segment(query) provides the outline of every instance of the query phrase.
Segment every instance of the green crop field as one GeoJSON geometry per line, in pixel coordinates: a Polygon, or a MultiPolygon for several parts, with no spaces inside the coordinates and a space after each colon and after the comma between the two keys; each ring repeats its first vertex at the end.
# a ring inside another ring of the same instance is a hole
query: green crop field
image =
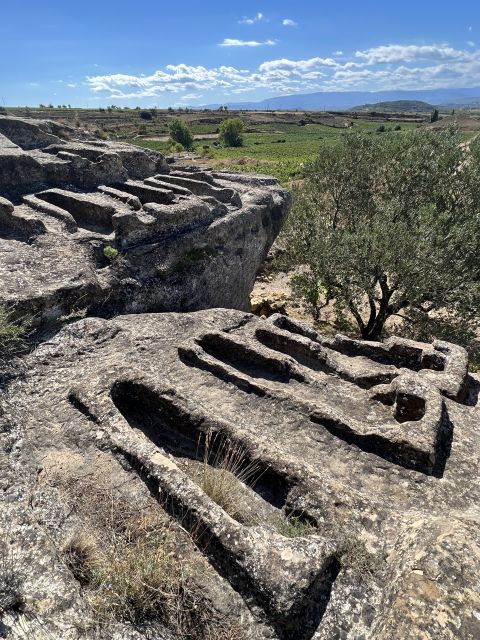
{"type": "MultiPolygon", "coordinates": [[[[285,185],[304,176],[304,167],[316,157],[324,145],[336,144],[341,136],[345,134],[348,129],[317,124],[307,124],[303,126],[295,123],[263,123],[259,125],[247,126],[244,133],[244,146],[237,148],[225,148],[213,138],[200,138],[206,134],[212,135],[218,131],[218,126],[205,124],[191,126],[192,132],[195,136],[195,148],[197,153],[205,155],[207,161],[215,167],[250,172],[264,173],[276,176],[285,185]]],[[[144,138],[136,138],[129,141],[139,146],[166,152],[168,146],[168,142],[144,138]]],[[[376,132],[381,122],[375,121],[356,121],[352,130],[369,132],[373,135],[386,135],[376,132]]],[[[400,123],[401,129],[393,134],[400,135],[404,131],[417,127],[417,123],[400,123]]],[[[392,130],[398,123],[387,123],[386,130],[392,130]]]]}
{"type": "Polygon", "coordinates": [[[429,125],[429,114],[383,113],[351,113],[260,111],[241,111],[229,112],[210,110],[197,111],[193,110],[127,109],[114,108],[82,109],[46,106],[39,108],[28,108],[22,107],[2,109],[4,113],[25,117],[46,118],[76,128],[85,130],[101,139],[109,139],[127,142],[169,154],[169,126],[174,118],[180,118],[187,123],[195,139],[195,153],[204,157],[202,161],[217,169],[233,170],[269,174],[277,177],[284,186],[304,177],[306,167],[326,145],[336,144],[347,131],[365,131],[373,135],[402,135],[406,131],[421,126],[431,126],[441,128],[452,125],[458,127],[465,143],[480,132],[480,119],[475,112],[458,112],[454,114],[445,114],[433,125],[429,125]],[[239,148],[225,148],[219,143],[218,134],[222,121],[232,117],[240,117],[244,123],[244,145],[239,148]],[[380,133],[379,128],[393,133],[380,133]]]}

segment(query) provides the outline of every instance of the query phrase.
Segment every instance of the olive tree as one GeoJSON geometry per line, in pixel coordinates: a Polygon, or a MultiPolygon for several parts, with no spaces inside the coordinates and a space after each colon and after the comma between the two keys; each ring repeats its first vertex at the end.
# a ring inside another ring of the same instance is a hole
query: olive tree
{"type": "Polygon", "coordinates": [[[176,118],[170,123],[169,128],[170,136],[171,140],[182,145],[186,150],[192,149],[193,145],[193,137],[187,124],[180,119],[176,118]]]}
{"type": "Polygon", "coordinates": [[[435,132],[419,129],[406,134],[392,133],[380,136],[353,133],[344,135],[337,146],[324,147],[318,157],[308,169],[305,181],[294,194],[294,205],[284,234],[290,265],[303,266],[295,280],[295,288],[302,295],[318,317],[321,307],[334,299],[339,312],[350,311],[363,339],[378,340],[389,317],[401,314],[404,328],[412,335],[425,338],[435,335],[458,340],[475,332],[480,308],[480,143],[474,140],[469,146],[462,145],[458,134],[453,130],[435,132]]]}

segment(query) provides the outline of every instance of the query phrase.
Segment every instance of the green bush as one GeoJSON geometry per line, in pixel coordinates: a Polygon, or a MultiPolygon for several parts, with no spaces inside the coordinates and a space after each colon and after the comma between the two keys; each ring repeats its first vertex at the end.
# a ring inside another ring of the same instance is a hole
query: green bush
{"type": "Polygon", "coordinates": [[[169,128],[170,136],[173,141],[182,145],[183,148],[190,150],[193,148],[193,137],[189,128],[187,124],[183,121],[177,118],[170,123],[169,128]]]}
{"type": "Polygon", "coordinates": [[[118,256],[118,250],[113,247],[109,246],[106,246],[103,251],[105,257],[111,261],[114,261],[118,256]]]}
{"type": "Polygon", "coordinates": [[[230,118],[225,120],[221,123],[219,137],[225,147],[239,147],[243,146],[243,139],[242,134],[244,125],[240,118],[230,118]]]}
{"type": "Polygon", "coordinates": [[[176,153],[180,153],[184,151],[184,147],[181,144],[170,139],[167,144],[166,152],[174,154],[176,153]]]}

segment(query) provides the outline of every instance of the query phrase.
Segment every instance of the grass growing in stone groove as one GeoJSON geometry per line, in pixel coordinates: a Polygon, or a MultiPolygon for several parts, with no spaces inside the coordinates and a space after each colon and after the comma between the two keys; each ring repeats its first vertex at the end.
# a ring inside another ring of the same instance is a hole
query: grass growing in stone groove
{"type": "Polygon", "coordinates": [[[317,532],[317,529],[311,524],[303,520],[301,516],[283,514],[273,522],[276,532],[285,537],[292,538],[303,537],[311,535],[317,532]]]}
{"type": "Polygon", "coordinates": [[[194,479],[204,492],[227,513],[236,520],[243,521],[242,503],[245,498],[241,484],[252,487],[262,474],[262,468],[258,462],[249,460],[246,450],[241,445],[233,443],[227,438],[209,431],[205,436],[203,463],[200,470],[195,475],[194,479]]]}

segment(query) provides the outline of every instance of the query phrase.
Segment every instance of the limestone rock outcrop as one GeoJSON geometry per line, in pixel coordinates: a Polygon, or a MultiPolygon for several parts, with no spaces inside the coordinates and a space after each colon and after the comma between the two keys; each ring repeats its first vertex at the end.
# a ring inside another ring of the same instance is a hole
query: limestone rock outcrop
{"type": "MultiPolygon", "coordinates": [[[[213,602],[239,624],[236,638],[300,640],[424,638],[430,640],[473,640],[478,637],[478,509],[479,379],[468,374],[466,351],[447,342],[425,344],[393,338],[382,344],[326,337],[280,314],[265,320],[239,311],[217,309],[186,314],[152,314],[121,316],[111,320],[92,318],[70,324],[25,359],[24,376],[12,383],[2,402],[3,445],[10,452],[1,474],[3,495],[10,514],[9,544],[18,553],[18,596],[25,609],[10,611],[4,623],[15,630],[29,610],[55,638],[84,638],[74,623],[90,619],[80,586],[55,554],[76,518],[86,530],[79,505],[89,492],[80,490],[71,504],[66,496],[71,486],[88,477],[92,493],[110,482],[128,492],[126,499],[135,506],[149,497],[166,517],[197,534],[191,538],[204,563],[198,579],[204,590],[223,595],[213,602]],[[196,481],[196,471],[219,460],[206,458],[201,445],[207,434],[227,439],[257,471],[253,482],[241,482],[235,518],[212,500],[196,481]],[[277,524],[286,518],[307,528],[292,538],[277,524]],[[49,581],[40,569],[48,566],[49,581]]],[[[145,626],[139,637],[152,638],[145,626]]]]}
{"type": "Polygon", "coordinates": [[[0,303],[14,303],[21,313],[33,315],[38,323],[80,312],[106,316],[122,312],[159,311],[184,311],[215,307],[247,309],[256,273],[285,220],[290,202],[289,194],[272,178],[201,170],[195,167],[168,165],[161,154],[124,144],[95,140],[70,128],[49,122],[0,116],[0,303]]]}

